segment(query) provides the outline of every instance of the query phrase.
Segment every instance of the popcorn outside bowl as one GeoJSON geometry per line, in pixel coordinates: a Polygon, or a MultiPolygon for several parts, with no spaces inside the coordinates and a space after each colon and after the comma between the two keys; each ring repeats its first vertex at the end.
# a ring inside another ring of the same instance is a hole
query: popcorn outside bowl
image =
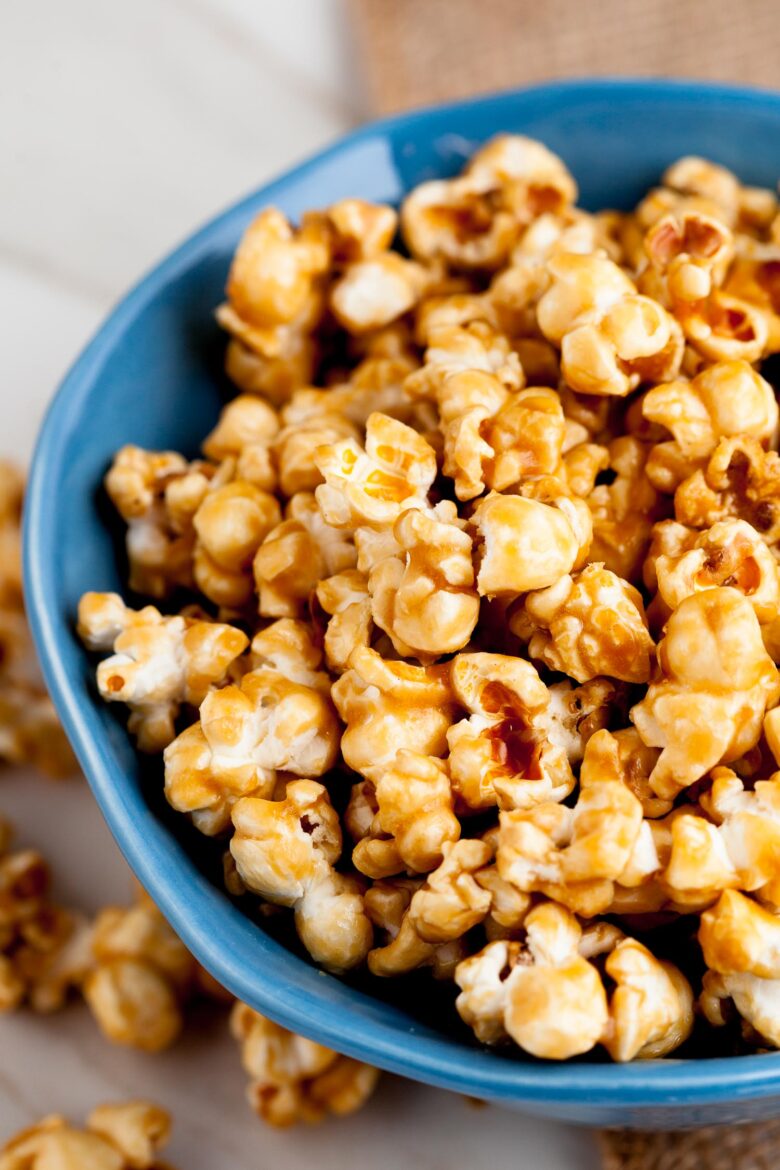
{"type": "Polygon", "coordinates": [[[565,159],[579,184],[584,207],[629,206],[682,154],[699,153],[733,168],[746,182],[772,186],[780,173],[780,94],[683,82],[647,81],[579,81],[523,90],[411,113],[366,126],[220,215],[173,252],[122,300],[67,375],[46,417],[35,453],[26,507],[25,570],[29,615],[45,675],[58,711],[112,832],[132,868],[199,960],[233,993],[280,1023],[334,1048],[402,1075],[536,1114],[582,1124],[662,1128],[742,1121],[780,1113],[780,1054],[639,1062],[624,1066],[587,1061],[553,1064],[481,1049],[460,1030],[446,1031],[440,1026],[442,990],[423,1001],[415,982],[372,983],[369,990],[324,974],[269,934],[229,899],[219,886],[213,846],[164,806],[159,764],[138,758],[121,718],[99,701],[93,683],[93,667],[73,632],[77,603],[82,591],[122,589],[121,545],[100,485],[115,450],[126,442],[193,454],[214,422],[226,384],[221,370],[225,341],[213,319],[236,242],[258,209],[273,202],[291,216],[350,195],[396,203],[414,183],[455,173],[478,143],[500,131],[521,132],[540,139],[565,159]]]}

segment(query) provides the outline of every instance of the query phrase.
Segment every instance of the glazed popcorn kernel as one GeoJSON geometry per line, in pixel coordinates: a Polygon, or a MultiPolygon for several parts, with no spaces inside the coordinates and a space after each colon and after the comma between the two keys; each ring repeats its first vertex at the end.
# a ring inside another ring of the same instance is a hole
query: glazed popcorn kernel
{"type": "Polygon", "coordinates": [[[231,1014],[231,1031],[241,1047],[242,1063],[251,1080],[247,1090],[249,1104],[263,1120],[274,1126],[285,1128],[298,1123],[312,1124],[320,1122],[328,1115],[343,1116],[360,1109],[374,1091],[380,1075],[379,1070],[341,1055],[277,1025],[242,1003],[236,1003],[231,1014]]]}
{"type": "MultiPolygon", "coordinates": [[[[162,751],[166,799],[214,842],[227,890],[253,917],[286,919],[313,960],[331,974],[437,980],[479,1040],[554,1060],[599,1051],[615,1061],[663,1057],[689,1040],[694,995],[700,1020],[687,1059],[708,1029],[741,1020],[744,1045],[780,1047],[780,420],[773,355],[780,352],[780,205],[776,192],[746,186],[730,170],[692,155],[673,162],[633,210],[582,211],[567,166],[542,143],[502,133],[478,148],[459,174],[409,189],[399,209],[350,197],[290,220],[274,207],[255,215],[238,244],[217,319],[226,332],[225,369],[236,389],[202,442],[202,459],[127,445],[116,454],[105,487],[127,529],[128,588],[157,605],[87,593],[78,614],[103,698],[125,703],[139,749],[162,751]]],[[[104,912],[83,963],[80,928],[63,948],[54,917],[51,965],[18,968],[18,906],[5,953],[0,888],[0,998],[55,1004],[82,982],[103,1029],[139,1046],[164,1047],[204,978],[185,953],[174,970],[156,953],[167,931],[149,908],[104,912]]],[[[239,1006],[233,1026],[244,1046],[253,1108],[278,1126],[352,1109],[370,1092],[376,1073],[286,1032],[239,1006]]],[[[19,483],[0,470],[0,756],[15,760],[48,751],[53,715],[40,685],[28,676],[18,553],[19,483]]]]}
{"type": "Polygon", "coordinates": [[[97,684],[102,698],[108,702],[124,702],[130,710],[129,731],[136,736],[139,749],[148,752],[162,751],[175,737],[175,722],[182,704],[198,707],[212,687],[224,680],[229,667],[246,648],[248,640],[244,633],[231,626],[177,615],[165,617],[151,605],[138,612],[127,608],[118,594],[86,593],[79,602],[78,633],[89,650],[101,652],[114,651],[97,667],[97,684]]]}
{"type": "Polygon", "coordinates": [[[157,1160],[157,1152],[168,1143],[172,1121],[165,1110],[147,1101],[140,1100],[119,1104],[108,1104],[97,1107],[88,1117],[85,1129],[75,1128],[61,1115],[50,1115],[8,1141],[0,1150],[0,1170],[46,1170],[50,1167],[59,1170],[132,1170],[165,1170],[164,1164],[157,1160]]]}

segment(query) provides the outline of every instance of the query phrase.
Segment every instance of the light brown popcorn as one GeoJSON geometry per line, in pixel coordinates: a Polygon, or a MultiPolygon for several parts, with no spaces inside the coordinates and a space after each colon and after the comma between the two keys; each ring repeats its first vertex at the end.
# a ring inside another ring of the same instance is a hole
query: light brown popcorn
{"type": "Polygon", "coordinates": [[[84,1129],[75,1128],[61,1115],[50,1115],[12,1138],[0,1150],[0,1170],[105,1170],[166,1170],[164,1164],[157,1159],[157,1152],[168,1143],[172,1121],[165,1110],[147,1101],[139,1100],[118,1104],[105,1104],[92,1111],[84,1129]]]}
{"type": "Polygon", "coordinates": [[[285,519],[267,534],[255,555],[253,569],[260,613],[265,617],[300,617],[304,615],[312,594],[322,580],[351,569],[355,563],[356,554],[354,545],[348,534],[327,524],[313,494],[309,492],[298,492],[290,499],[285,510],[285,519]]]}
{"type": "Polygon", "coordinates": [[[517,940],[522,937],[522,929],[528,913],[532,906],[532,896],[517,890],[513,885],[502,878],[495,864],[490,864],[479,870],[474,876],[478,885],[490,895],[489,912],[483,923],[488,942],[504,939],[517,940]]]}
{"type": "Polygon", "coordinates": [[[746,434],[768,445],[776,436],[778,424],[778,406],[771,386],[744,360],[718,362],[706,368],[690,382],[680,380],[652,388],[642,398],[642,412],[646,418],[670,431],[674,438],[655,445],[647,461],[646,472],[653,485],[662,491],[671,492],[686,478],[704,465],[723,437],[746,434]]]}
{"type": "Polygon", "coordinates": [[[402,423],[385,415],[374,413],[367,419],[365,450],[352,439],[320,448],[315,457],[316,465],[326,481],[316,489],[316,498],[326,522],[338,528],[362,525],[377,528],[392,524],[404,508],[426,505],[428,492],[436,475],[436,459],[434,451],[416,431],[402,423]]]}
{"type": "Polygon", "coordinates": [[[664,879],[678,901],[682,900],[676,890],[693,891],[691,900],[712,901],[721,890],[731,888],[757,893],[772,902],[780,871],[778,856],[780,840],[780,773],[776,773],[767,780],[758,780],[752,789],[747,789],[743,780],[729,768],[716,768],[712,773],[712,786],[701,798],[701,806],[709,821],[700,816],[688,815],[679,817],[672,826],[672,848],[664,879]],[[698,856],[691,858],[691,846],[695,847],[698,856]]]}
{"type": "Polygon", "coordinates": [[[658,649],[659,676],[649,687],[645,698],[632,709],[631,718],[645,744],[663,749],[648,782],[660,797],[672,798],[714,767],[738,759],[757,744],[765,710],[775,705],[780,697],[780,676],[764,648],[758,621],[748,599],[734,587],[717,587],[699,592],[683,600],[670,618],[658,649]]]}
{"type": "Polygon", "coordinates": [[[568,679],[548,686],[549,704],[550,738],[564,749],[570,764],[578,764],[582,759],[589,740],[596,732],[608,726],[624,707],[623,688],[609,678],[595,678],[580,686],[574,686],[568,679]]]}
{"type": "Polygon", "coordinates": [[[669,214],[656,221],[645,237],[645,248],[650,264],[640,278],[640,287],[671,308],[686,330],[690,316],[706,312],[703,304],[722,284],[734,255],[734,238],[727,225],[717,218],[692,209],[676,215],[669,214]]]}
{"type": "Polygon", "coordinates": [[[356,880],[333,869],[341,853],[342,838],[338,815],[331,806],[326,789],[312,780],[299,780],[288,783],[284,800],[270,800],[248,796],[235,803],[232,816],[235,832],[229,845],[240,876],[247,889],[276,904],[294,908],[297,933],[314,959],[331,971],[344,971],[364,961],[372,942],[372,927],[365,913],[361,888],[356,880]]]}
{"type": "Polygon", "coordinates": [[[399,547],[399,554],[382,560],[371,570],[368,579],[372,616],[375,623],[389,635],[397,652],[406,657],[412,656],[427,660],[461,649],[468,641],[478,620],[480,605],[472,560],[472,542],[451,501],[444,501],[432,510],[411,509],[401,513],[392,530],[399,547]]]}
{"type": "Polygon", "coordinates": [[[506,400],[506,392],[522,389],[525,379],[517,354],[512,348],[509,339],[486,321],[478,319],[463,325],[434,325],[424,340],[427,344],[423,366],[409,375],[405,383],[405,390],[411,399],[436,402],[443,425],[473,408],[485,407],[491,415],[506,400]],[[449,383],[454,375],[469,375],[462,380],[449,383]],[[487,380],[473,375],[491,375],[487,380]]]}
{"type": "Polygon", "coordinates": [[[616,474],[612,482],[597,485],[587,498],[593,521],[593,536],[589,554],[591,561],[604,563],[605,567],[631,582],[638,580],[649,543],[654,520],[659,519],[659,494],[646,477],[645,470],[649,447],[630,435],[624,435],[609,443],[609,469],[616,474]]]}
{"type": "Polygon", "coordinates": [[[329,236],[330,253],[335,264],[342,265],[370,258],[386,251],[391,243],[397,227],[398,219],[396,211],[388,205],[374,203],[358,198],[345,198],[333,204],[324,212],[309,212],[304,215],[303,223],[314,229],[324,226],[329,236]]]}
{"type": "Polygon", "coordinates": [[[350,569],[319,581],[316,587],[316,600],[328,618],[323,640],[323,646],[328,669],[341,675],[348,667],[349,657],[357,646],[369,646],[373,629],[372,608],[367,579],[364,574],[355,569],[350,569]]]}
{"type": "Polygon", "coordinates": [[[624,397],[644,381],[660,381],[674,377],[679,369],[683,350],[682,332],[674,319],[656,301],[638,294],[634,285],[618,266],[603,256],[568,253],[551,258],[547,266],[553,282],[538,304],[538,324],[545,337],[561,347],[561,373],[571,389],[578,393],[624,397]]]}
{"type": "Polygon", "coordinates": [[[202,449],[207,458],[217,463],[229,458],[236,459],[236,479],[254,484],[259,489],[271,492],[276,488],[277,476],[271,453],[272,443],[279,430],[279,419],[275,410],[260,396],[242,393],[223,408],[216,426],[203,442],[202,449]]]}
{"type": "Polygon", "coordinates": [[[649,681],[653,643],[647,628],[642,598],[637,590],[602,565],[590,564],[573,577],[567,574],[547,588],[528,594],[522,606],[509,621],[511,629],[527,642],[530,657],[583,683],[602,674],[636,684],[649,681]]]}
{"type": "Polygon", "coordinates": [[[329,250],[316,225],[304,225],[297,233],[281,212],[272,207],[261,212],[247,228],[234,256],[226,289],[228,300],[219,313],[220,323],[239,335],[245,343],[263,353],[262,334],[278,326],[291,324],[305,314],[315,293],[317,281],[329,262],[329,250]]]}
{"type": "Polygon", "coordinates": [[[265,536],[281,521],[281,510],[276,497],[248,482],[235,480],[212,489],[205,497],[193,518],[196,539],[193,557],[194,581],[208,599],[223,607],[239,608],[247,604],[253,592],[252,561],[265,536]]]}
{"type": "Polygon", "coordinates": [[[703,590],[727,585],[737,589],[748,598],[761,625],[774,622],[780,610],[780,580],[777,562],[757,531],[744,520],[730,519],[717,522],[710,528],[700,533],[684,528],[680,552],[660,553],[653,560],[659,595],[670,611],[675,609],[685,598],[703,590]]]}
{"type": "Polygon", "coordinates": [[[125,702],[131,712],[128,725],[142,752],[160,752],[175,738],[175,721],[183,703],[198,708],[208,692],[224,680],[230,665],[248,646],[248,638],[239,629],[219,623],[193,619],[179,615],[164,616],[151,605],[137,612],[126,607],[120,596],[113,593],[86,593],[80,599],[77,632],[90,651],[112,652],[97,667],[97,687],[106,702],[125,702]]]}
{"type": "Polygon", "coordinates": [[[248,1101],[262,1119],[272,1125],[285,1128],[299,1122],[310,1124],[321,1122],[327,1115],[344,1116],[361,1108],[374,1090],[380,1075],[379,1070],[346,1057],[284,1029],[242,1003],[236,1003],[231,1014],[231,1031],[241,1046],[242,1065],[252,1079],[247,1090],[248,1101]]]}
{"type": "Polygon", "coordinates": [[[715,206],[730,225],[744,231],[765,229],[770,223],[777,209],[777,195],[769,190],[742,185],[736,175],[724,167],[696,156],[685,156],[674,163],[664,172],[663,181],[665,187],[676,193],[696,199],[707,200],[715,206]]]}
{"type": "Polygon", "coordinates": [[[721,440],[704,468],[697,471],[681,484],[675,493],[675,515],[679,522],[697,529],[709,528],[718,521],[734,517],[747,521],[762,537],[776,557],[780,560],[780,507],[777,502],[780,497],[780,458],[775,451],[767,451],[753,438],[738,436],[721,440]]]}
{"type": "Polygon", "coordinates": [[[350,264],[331,289],[329,299],[330,308],[337,320],[349,333],[360,334],[384,327],[413,308],[424,291],[428,278],[424,267],[393,252],[387,252],[350,264]]]}
{"type": "Polygon", "coordinates": [[[341,747],[345,763],[369,779],[374,779],[380,771],[393,762],[398,751],[405,749],[427,756],[443,757],[447,750],[446,734],[455,716],[455,699],[450,684],[448,663],[432,666],[415,666],[402,662],[383,659],[377,651],[366,647],[357,647],[350,656],[347,670],[332,686],[332,699],[346,728],[342,736],[341,747]]]}
{"type": "Polygon", "coordinates": [[[479,885],[474,876],[492,859],[492,848],[484,842],[473,840],[446,843],[443,847],[441,862],[422,885],[412,892],[399,920],[391,922],[389,913],[381,911],[380,893],[373,898],[375,919],[392,937],[386,945],[369,952],[368,962],[371,973],[381,977],[398,976],[421,966],[441,964],[443,956],[442,948],[457,943],[470,930],[484,920],[491,906],[491,894],[479,885]]]}
{"type": "Polygon", "coordinates": [[[319,357],[319,350],[312,336],[302,327],[278,326],[273,331],[273,345],[265,345],[270,353],[257,353],[237,337],[232,337],[228,343],[225,356],[225,371],[228,377],[245,394],[262,396],[277,407],[287,401],[297,388],[311,383],[319,357]]]}
{"type": "MultiPolygon", "coordinates": [[[[609,467],[610,455],[608,447],[586,441],[589,432],[585,431],[583,440],[575,442],[571,447],[564,440],[563,469],[566,484],[573,495],[585,498],[590,497],[596,486],[598,475],[609,467]]],[[[567,428],[572,427],[579,428],[579,425],[566,420],[567,428]]]]}
{"type": "Polygon", "coordinates": [[[477,588],[481,596],[515,594],[548,587],[573,569],[581,555],[581,534],[573,525],[564,507],[552,505],[535,499],[492,492],[478,503],[471,519],[480,540],[477,588]]]}
{"type": "Polygon", "coordinates": [[[725,282],[724,289],[730,295],[757,308],[765,317],[768,333],[765,349],[767,354],[777,353],[780,346],[780,250],[778,246],[779,240],[770,244],[755,243],[742,237],[738,243],[737,255],[725,282]]]}
{"type": "Polygon", "coordinates": [[[430,872],[442,862],[444,844],[458,840],[460,833],[460,824],[453,811],[453,795],[447,768],[441,760],[405,749],[398,751],[393,762],[383,770],[375,769],[373,798],[377,807],[368,835],[358,842],[353,853],[353,862],[357,869],[373,878],[383,878],[406,870],[410,874],[430,872]]]}
{"type": "Polygon", "coordinates": [[[478,1040],[492,1045],[509,1038],[532,1055],[559,1060],[590,1051],[599,1041],[609,1024],[607,996],[596,968],[578,953],[582,933],[576,919],[564,908],[553,903],[545,903],[532,909],[525,921],[526,938],[523,942],[501,941],[490,943],[483,951],[459,964],[455,979],[462,991],[455,1004],[464,1021],[474,1028],[478,1040]]]}
{"type": "Polygon", "coordinates": [[[197,964],[155,905],[145,894],[132,908],[108,907],[97,916],[90,935],[91,961],[83,987],[84,997],[102,1032],[113,1043],[155,1052],[168,1048],[178,1037],[184,1025],[184,1009],[197,990],[197,964]]]}
{"type": "MultiPolygon", "coordinates": [[[[551,801],[526,810],[501,812],[496,863],[500,876],[524,893],[540,892],[588,918],[603,912],[612,902],[615,883],[620,883],[623,873],[631,865],[633,871],[645,860],[646,841],[639,841],[643,828],[643,811],[641,803],[619,776],[595,776],[592,755],[588,768],[584,770],[578,800],[573,808],[551,801]]],[[[651,873],[659,867],[652,849],[647,859],[651,873]]],[[[590,741],[589,748],[609,733],[601,730],[590,741]]]]}
{"type": "Polygon", "coordinates": [[[178,453],[148,451],[129,444],[119,450],[105,479],[105,487],[112,502],[127,526],[126,545],[130,572],[128,585],[133,591],[161,599],[167,596],[177,587],[189,587],[193,584],[194,516],[213,484],[216,471],[215,465],[201,461],[189,463],[178,453]]]}
{"type": "Polygon", "coordinates": [[[584,787],[595,787],[605,779],[621,781],[641,803],[644,817],[652,819],[663,817],[672,810],[672,801],[659,798],[650,786],[649,779],[660,753],[658,749],[646,746],[635,728],[631,727],[612,732],[597,728],[585,744],[580,775],[581,783],[584,787]]]}
{"type": "Polygon", "coordinates": [[[201,706],[199,720],[179,735],[165,750],[165,794],[175,809],[190,814],[198,829],[212,836],[229,827],[231,809],[236,800],[247,795],[269,796],[273,791],[277,769],[300,776],[323,775],[332,767],[338,750],[339,728],[328,694],[329,677],[318,669],[322,653],[314,646],[308,626],[290,619],[281,619],[256,636],[251,646],[255,667],[236,684],[208,693],[201,706]]]}
{"type": "Polygon", "coordinates": [[[85,927],[82,918],[55,904],[50,898],[50,872],[41,854],[32,849],[12,849],[13,832],[9,823],[0,819],[0,1013],[28,1004],[36,1012],[48,1013],[63,1006],[71,989],[80,985],[86,969],[85,927]]]}
{"type": "Polygon", "coordinates": [[[449,180],[436,180],[419,185],[406,197],[401,210],[401,225],[405,240],[413,256],[426,261],[441,259],[456,268],[494,270],[504,263],[522,228],[543,212],[560,212],[576,198],[576,185],[560,160],[539,143],[519,136],[502,135],[474,155],[462,177],[449,180]]]}
{"type": "Polygon", "coordinates": [[[502,808],[529,808],[538,803],[563,799],[573,790],[574,780],[564,744],[565,738],[556,727],[549,692],[530,663],[510,656],[482,653],[466,653],[455,656],[450,665],[451,686],[458,700],[470,715],[448,729],[449,767],[455,793],[466,809],[479,810],[497,805],[502,808]]]}
{"type": "Polygon", "coordinates": [[[366,911],[375,927],[383,936],[384,945],[375,948],[369,953],[368,963],[371,974],[380,978],[394,978],[421,968],[429,968],[435,981],[451,980],[458,964],[466,957],[467,951],[464,941],[459,938],[437,944],[426,942],[413,927],[408,912],[413,897],[424,885],[419,879],[401,878],[397,877],[374,882],[365,895],[366,911]]]}

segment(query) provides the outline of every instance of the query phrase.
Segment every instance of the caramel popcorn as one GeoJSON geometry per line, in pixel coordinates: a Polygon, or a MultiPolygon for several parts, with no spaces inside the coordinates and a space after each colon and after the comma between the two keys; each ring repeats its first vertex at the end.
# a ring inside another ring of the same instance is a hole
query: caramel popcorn
{"type": "Polygon", "coordinates": [[[476,810],[498,805],[502,808],[528,808],[540,802],[563,800],[572,790],[575,782],[565,746],[565,739],[556,726],[549,692],[530,663],[510,656],[466,652],[453,658],[450,669],[451,685],[458,700],[471,715],[448,728],[447,739],[450,751],[449,766],[455,793],[466,808],[476,810]]]}
{"type": "Polygon", "coordinates": [[[293,907],[299,937],[314,959],[333,971],[344,971],[363,961],[371,945],[372,929],[365,912],[360,885],[356,880],[333,869],[341,853],[342,839],[338,816],[330,803],[325,787],[311,780],[299,780],[288,783],[284,800],[268,800],[257,797],[245,797],[236,802],[232,813],[235,832],[230,846],[240,877],[248,889],[277,904],[293,907]]]}
{"type": "Polygon", "coordinates": [[[230,810],[237,799],[250,795],[271,795],[279,769],[300,776],[320,776],[332,767],[338,750],[339,730],[328,694],[329,676],[317,669],[322,657],[305,625],[292,619],[281,619],[254,637],[251,649],[256,665],[239,682],[208,693],[201,704],[198,720],[169,744],[164,753],[166,797],[176,810],[189,813],[196,825],[206,834],[220,833],[230,825],[230,810]]]}
{"type": "Polygon", "coordinates": [[[120,1104],[108,1104],[97,1107],[89,1116],[84,1129],[75,1128],[61,1115],[50,1115],[14,1137],[0,1149],[0,1170],[42,1170],[56,1166],[58,1170],[131,1170],[166,1170],[157,1157],[158,1151],[166,1145],[170,1134],[171,1121],[167,1111],[147,1101],[139,1100],[120,1104]]]}
{"type": "Polygon", "coordinates": [[[242,1063],[251,1080],[246,1093],[250,1105],[265,1122],[284,1129],[299,1122],[309,1124],[320,1123],[327,1115],[344,1116],[361,1108],[374,1091],[380,1075],[379,1070],[351,1059],[284,1029],[242,1003],[235,1003],[231,1017],[231,1031],[241,1046],[242,1063]]]}
{"type": "Polygon", "coordinates": [[[79,602],[78,633],[89,650],[100,652],[113,651],[97,668],[97,683],[101,696],[108,702],[124,702],[130,710],[129,731],[136,736],[139,749],[148,752],[162,751],[175,737],[175,722],[182,704],[198,707],[212,688],[223,680],[231,664],[246,648],[249,639],[239,630],[224,624],[194,619],[178,615],[165,617],[151,605],[138,612],[128,609],[118,594],[86,593],[79,602]]]}
{"type": "Polygon", "coordinates": [[[632,709],[631,717],[644,743],[663,749],[648,782],[660,797],[673,797],[717,765],[737,759],[757,743],[765,710],[780,699],[780,675],[765,650],[754,610],[744,595],[732,587],[717,587],[694,594],[683,601],[670,617],[664,638],[657,648],[661,676],[649,686],[646,697],[632,709]]]}
{"type": "Polygon", "coordinates": [[[602,674],[635,683],[648,682],[650,675],[650,660],[653,644],[647,629],[643,603],[640,593],[620,577],[598,564],[590,564],[574,577],[567,574],[547,588],[528,594],[523,607],[510,620],[511,629],[528,642],[529,656],[584,683],[602,674]]]}
{"type": "MultiPolygon", "coordinates": [[[[689,970],[701,984],[700,1015],[718,1027],[735,1008],[748,1044],[780,1046],[780,1018],[775,1011],[780,904],[780,420],[771,355],[780,352],[780,204],[775,192],[746,186],[728,169],[692,156],[674,162],[633,211],[582,211],[567,166],[543,145],[520,135],[500,134],[480,147],[457,176],[421,183],[397,209],[349,197],[292,221],[272,207],[255,216],[238,244],[217,318],[227,333],[225,369],[238,391],[203,442],[202,459],[128,446],[118,452],[105,485],[128,529],[129,586],[161,605],[131,610],[115,595],[85,595],[80,623],[88,645],[102,654],[97,689],[127,704],[139,748],[162,750],[168,802],[218,843],[225,887],[253,916],[290,918],[306,951],[327,971],[456,982],[459,1012],[481,1040],[557,1060],[601,1049],[614,1061],[663,1057],[685,1042],[693,1027],[689,970]],[[685,974],[665,960],[671,939],[684,957],[685,974]]],[[[376,1074],[238,1008],[233,1028],[244,1043],[252,1106],[276,1125],[350,1110],[369,1092],[376,1074]]],[[[136,930],[142,941],[88,960],[87,986],[99,988],[105,1027],[160,1047],[180,1024],[194,978],[162,969],[135,911],[116,912],[116,932],[136,930]]],[[[9,548],[0,588],[0,755],[24,759],[51,717],[40,684],[28,684],[18,556],[19,483],[0,469],[0,550],[9,548]]],[[[49,998],[62,997],[75,964],[66,947],[49,972],[49,998]]],[[[33,995],[8,965],[8,997],[33,995]]]]}

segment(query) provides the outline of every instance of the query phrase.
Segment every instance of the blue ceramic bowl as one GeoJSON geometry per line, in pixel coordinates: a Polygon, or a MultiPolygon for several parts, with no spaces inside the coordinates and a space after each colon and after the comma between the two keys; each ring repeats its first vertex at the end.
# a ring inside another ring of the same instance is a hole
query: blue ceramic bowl
{"type": "Polygon", "coordinates": [[[365,991],[323,974],[266,934],[211,881],[207,843],[161,807],[159,772],[140,762],[117,714],[98,701],[92,686],[93,669],[73,633],[78,596],[87,589],[122,589],[117,540],[101,497],[100,482],[116,448],[126,442],[193,453],[215,419],[221,399],[223,341],[211,315],[222,294],[229,260],[242,231],[260,208],[274,202],[291,216],[349,195],[396,203],[413,184],[455,172],[478,143],[499,131],[519,131],[541,139],[564,158],[578,180],[584,207],[631,206],[657,178],[666,165],[683,154],[699,153],[725,164],[751,183],[773,186],[780,171],[780,95],[732,88],[656,81],[585,81],[545,86],[422,111],[366,126],[220,215],[171,254],[121,301],[64,380],[43,425],[33,463],[25,523],[26,586],[30,618],[49,688],[73,745],[113,834],[131,866],[198,959],[232,992],[278,1022],[335,1048],[411,1078],[549,1117],[593,1125],[665,1127],[743,1120],[780,1112],[780,1054],[639,1063],[623,1067],[587,1061],[564,1065],[523,1060],[480,1049],[461,1033],[436,1028],[413,983],[388,1002],[379,991],[365,991]]]}

